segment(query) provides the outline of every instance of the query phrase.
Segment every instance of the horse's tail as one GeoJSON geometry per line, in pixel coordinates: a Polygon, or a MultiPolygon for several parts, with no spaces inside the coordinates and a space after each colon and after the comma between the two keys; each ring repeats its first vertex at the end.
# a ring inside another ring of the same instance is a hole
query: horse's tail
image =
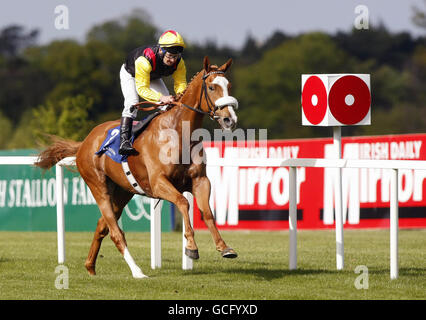
{"type": "Polygon", "coordinates": [[[49,169],[61,160],[67,157],[75,156],[81,146],[82,142],[77,142],[72,140],[68,140],[55,136],[51,135],[49,136],[53,143],[49,146],[43,151],[39,153],[38,158],[34,165],[43,169],[49,169]]]}

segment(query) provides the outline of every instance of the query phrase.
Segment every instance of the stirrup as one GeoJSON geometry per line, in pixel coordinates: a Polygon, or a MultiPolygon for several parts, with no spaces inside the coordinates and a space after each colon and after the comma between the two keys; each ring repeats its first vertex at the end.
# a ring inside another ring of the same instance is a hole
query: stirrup
{"type": "Polygon", "coordinates": [[[133,148],[128,140],[125,140],[120,146],[119,150],[119,154],[124,155],[131,155],[138,154],[137,150],[133,148]]]}

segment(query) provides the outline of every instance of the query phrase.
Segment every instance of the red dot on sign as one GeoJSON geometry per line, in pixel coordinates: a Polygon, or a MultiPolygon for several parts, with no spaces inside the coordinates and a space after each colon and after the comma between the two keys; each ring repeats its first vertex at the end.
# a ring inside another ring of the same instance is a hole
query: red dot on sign
{"type": "Polygon", "coordinates": [[[336,119],[338,121],[346,125],[351,125],[360,122],[369,113],[371,102],[371,96],[370,91],[366,83],[359,77],[348,75],[340,78],[334,83],[330,90],[328,99],[330,111],[336,119]]]}
{"type": "Polygon", "coordinates": [[[304,113],[306,117],[309,122],[315,125],[320,123],[323,119],[326,113],[327,109],[327,92],[325,87],[323,83],[319,77],[315,76],[310,76],[307,80],[304,85],[302,92],[302,108],[304,113]]]}

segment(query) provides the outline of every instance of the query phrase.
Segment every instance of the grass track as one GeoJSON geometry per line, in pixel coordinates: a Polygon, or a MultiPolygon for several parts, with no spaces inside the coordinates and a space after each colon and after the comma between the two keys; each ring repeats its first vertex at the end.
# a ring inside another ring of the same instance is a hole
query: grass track
{"type": "Polygon", "coordinates": [[[126,238],[132,255],[149,279],[136,280],[131,277],[130,271],[109,237],[104,240],[97,263],[97,276],[91,278],[83,267],[93,234],[68,232],[66,236],[66,265],[69,270],[69,290],[57,290],[55,285],[57,261],[56,250],[56,233],[44,232],[0,232],[0,299],[67,299],[111,299],[166,300],[254,299],[258,300],[311,299],[426,299],[426,230],[399,230],[399,279],[391,281],[389,275],[389,230],[345,230],[345,270],[337,271],[335,265],[335,235],[333,230],[319,231],[303,231],[298,231],[298,271],[288,271],[288,232],[222,232],[225,241],[239,253],[238,259],[223,259],[215,249],[209,233],[205,231],[196,231],[196,240],[199,247],[200,260],[194,262],[194,270],[181,270],[181,233],[174,232],[162,234],[162,269],[150,269],[150,233],[127,233],[126,238]],[[359,264],[368,267],[368,289],[357,290],[354,284],[358,275],[354,271],[359,264]]]}

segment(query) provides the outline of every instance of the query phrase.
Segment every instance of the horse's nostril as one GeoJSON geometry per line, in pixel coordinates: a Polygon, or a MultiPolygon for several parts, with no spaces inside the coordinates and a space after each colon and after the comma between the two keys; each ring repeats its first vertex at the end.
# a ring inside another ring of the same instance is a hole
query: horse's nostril
{"type": "Polygon", "coordinates": [[[224,123],[227,125],[231,125],[232,124],[232,120],[230,118],[226,117],[225,119],[224,117],[224,123]]]}

